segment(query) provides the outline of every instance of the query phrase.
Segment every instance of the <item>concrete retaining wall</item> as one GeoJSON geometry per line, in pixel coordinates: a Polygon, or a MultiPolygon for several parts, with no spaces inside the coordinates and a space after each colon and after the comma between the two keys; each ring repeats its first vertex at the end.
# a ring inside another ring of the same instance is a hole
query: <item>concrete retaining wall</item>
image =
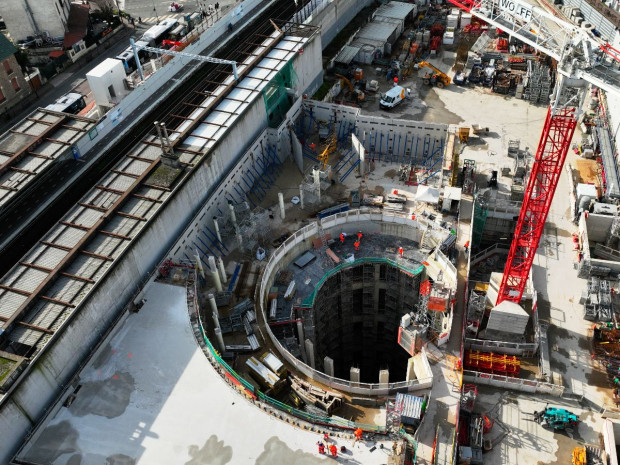
{"type": "MultiPolygon", "coordinates": [[[[360,231],[367,233],[380,227],[382,232],[390,230],[389,234],[396,235],[400,232],[402,236],[413,240],[417,237],[421,237],[422,231],[418,223],[405,217],[372,212],[367,209],[359,209],[336,214],[322,219],[321,224],[326,233],[330,233],[334,237],[342,231],[360,231]]],[[[399,391],[413,391],[428,388],[432,386],[433,377],[386,384],[376,383],[354,383],[347,380],[328,376],[312,368],[295,357],[283,347],[271,331],[270,326],[266,325],[266,330],[273,343],[281,355],[285,359],[299,371],[314,380],[332,388],[355,395],[366,395],[370,396],[385,395],[399,391]]],[[[267,294],[274,281],[277,272],[290,264],[298,255],[312,246],[312,240],[318,236],[318,223],[313,222],[293,234],[277,249],[270,256],[265,268],[260,282],[258,303],[263,320],[266,320],[267,302],[267,294]]]]}
{"type": "Polygon", "coordinates": [[[305,9],[299,12],[298,21],[318,26],[321,25],[321,37],[324,49],[344,27],[364,8],[372,3],[372,0],[311,0],[305,9]]]}

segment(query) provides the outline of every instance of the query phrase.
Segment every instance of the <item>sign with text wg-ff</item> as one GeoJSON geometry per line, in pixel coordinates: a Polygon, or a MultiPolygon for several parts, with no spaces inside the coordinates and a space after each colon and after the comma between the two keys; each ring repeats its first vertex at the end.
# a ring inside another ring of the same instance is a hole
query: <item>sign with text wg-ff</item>
{"type": "Polygon", "coordinates": [[[523,3],[517,0],[498,0],[498,5],[501,10],[506,11],[512,15],[520,18],[527,22],[531,21],[533,11],[532,6],[526,3],[523,3]]]}

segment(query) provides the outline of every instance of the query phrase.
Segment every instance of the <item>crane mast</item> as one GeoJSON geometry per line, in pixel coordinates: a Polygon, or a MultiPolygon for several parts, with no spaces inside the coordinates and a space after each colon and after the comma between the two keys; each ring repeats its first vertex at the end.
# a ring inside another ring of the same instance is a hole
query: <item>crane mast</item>
{"type": "Polygon", "coordinates": [[[545,224],[564,163],[576,126],[575,108],[565,108],[553,113],[549,107],[543,130],[529,178],[522,205],[517,222],[498,295],[497,305],[504,300],[520,302],[539,243],[543,233],[545,224]]]}
{"type": "Polygon", "coordinates": [[[546,220],[576,126],[580,102],[573,106],[571,101],[560,105],[562,86],[565,80],[572,86],[584,88],[590,83],[606,91],[619,94],[620,77],[613,66],[620,59],[620,52],[609,45],[592,37],[590,32],[581,29],[529,4],[516,0],[447,0],[455,5],[526,43],[556,60],[558,73],[554,100],[549,108],[529,178],[499,290],[496,305],[507,299],[519,304],[525,289],[533,261],[543,233],[546,220]]]}

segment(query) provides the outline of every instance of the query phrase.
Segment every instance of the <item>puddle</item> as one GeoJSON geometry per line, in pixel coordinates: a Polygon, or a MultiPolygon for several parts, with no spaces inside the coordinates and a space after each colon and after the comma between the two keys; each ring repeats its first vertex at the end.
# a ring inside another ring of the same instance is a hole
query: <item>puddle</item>
{"type": "Polygon", "coordinates": [[[118,373],[110,378],[104,380],[92,382],[84,382],[76,398],[69,408],[70,412],[74,415],[80,417],[90,414],[103,416],[109,418],[114,418],[122,415],[125,411],[129,403],[131,394],[135,389],[135,385],[133,377],[128,373],[118,373]]]}
{"type": "Polygon", "coordinates": [[[193,445],[189,446],[188,452],[191,458],[189,461],[185,462],[185,465],[223,465],[230,462],[233,456],[233,450],[231,446],[225,446],[223,441],[219,441],[216,435],[211,435],[205,442],[203,446],[193,445]]]}

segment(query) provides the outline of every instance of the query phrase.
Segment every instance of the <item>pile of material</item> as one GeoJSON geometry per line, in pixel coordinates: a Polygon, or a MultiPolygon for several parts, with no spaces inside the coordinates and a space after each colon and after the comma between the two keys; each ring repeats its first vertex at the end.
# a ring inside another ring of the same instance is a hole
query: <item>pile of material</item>
{"type": "Polygon", "coordinates": [[[471,350],[466,352],[465,357],[465,367],[469,369],[485,373],[503,375],[513,377],[518,377],[520,370],[520,361],[515,355],[497,354],[471,350]]]}

